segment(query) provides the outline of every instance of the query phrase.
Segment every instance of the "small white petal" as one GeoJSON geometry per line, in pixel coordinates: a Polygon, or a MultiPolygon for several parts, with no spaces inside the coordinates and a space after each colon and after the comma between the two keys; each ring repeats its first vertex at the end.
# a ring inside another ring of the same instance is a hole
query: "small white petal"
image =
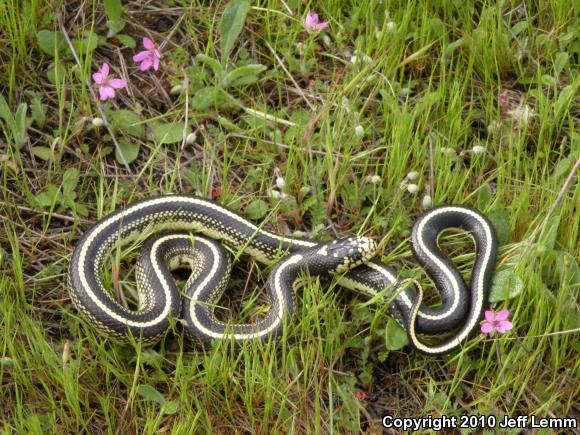
{"type": "Polygon", "coordinates": [[[432,206],[433,202],[431,197],[430,195],[426,195],[423,197],[422,204],[424,208],[428,208],[432,206]]]}

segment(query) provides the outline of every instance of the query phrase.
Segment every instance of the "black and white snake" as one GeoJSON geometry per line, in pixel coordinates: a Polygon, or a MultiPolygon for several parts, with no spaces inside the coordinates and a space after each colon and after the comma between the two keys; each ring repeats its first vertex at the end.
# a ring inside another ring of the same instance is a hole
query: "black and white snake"
{"type": "Polygon", "coordinates": [[[72,255],[69,273],[71,297],[76,306],[99,329],[117,340],[126,341],[129,334],[147,341],[153,341],[166,331],[171,317],[183,318],[188,334],[200,341],[207,342],[225,337],[241,341],[260,337],[269,338],[280,333],[284,319],[292,314],[295,308],[295,288],[302,271],[314,275],[332,275],[345,287],[372,296],[386,289],[397,292],[389,311],[406,329],[411,343],[416,349],[429,354],[445,353],[458,346],[475,330],[483,311],[497,254],[497,243],[492,225],[478,211],[462,206],[440,206],[427,211],[415,223],[412,234],[412,250],[440,292],[441,305],[435,309],[422,304],[422,290],[401,285],[393,268],[371,259],[376,249],[374,242],[368,238],[356,236],[324,243],[311,240],[285,237],[264,230],[229,209],[209,200],[192,196],[169,195],[149,198],[132,204],[111,214],[98,222],[83,235],[72,255]],[[264,319],[254,324],[222,323],[213,315],[213,307],[225,289],[230,271],[230,261],[218,240],[235,251],[247,253],[264,264],[274,264],[266,285],[271,307],[264,319]],[[137,271],[140,308],[136,311],[128,310],[108,294],[101,281],[101,268],[112,248],[138,236],[145,230],[170,231],[153,236],[144,243],[137,271]],[[476,257],[469,288],[448,258],[443,255],[437,244],[438,235],[445,229],[458,227],[468,231],[475,241],[476,257]],[[184,291],[183,304],[170,270],[184,262],[190,264],[192,272],[184,291]],[[451,337],[436,345],[426,345],[418,339],[417,333],[440,334],[455,330],[451,337]],[[202,236],[183,232],[191,231],[202,236]]]}

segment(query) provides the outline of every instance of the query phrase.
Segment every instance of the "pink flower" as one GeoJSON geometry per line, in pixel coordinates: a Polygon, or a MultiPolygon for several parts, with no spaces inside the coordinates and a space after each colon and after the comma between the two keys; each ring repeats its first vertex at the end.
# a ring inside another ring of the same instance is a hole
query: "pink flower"
{"type": "Polygon", "coordinates": [[[327,28],[328,26],[328,22],[319,22],[318,14],[313,14],[309,11],[308,11],[305,19],[303,25],[306,31],[310,32],[327,28]]]}
{"type": "Polygon", "coordinates": [[[133,61],[137,62],[141,62],[140,69],[142,72],[148,69],[152,66],[155,71],[159,70],[159,65],[161,57],[161,53],[152,40],[147,37],[143,37],[143,45],[146,50],[140,52],[133,57],[133,61]]]}
{"type": "Polygon", "coordinates": [[[109,98],[115,98],[115,89],[125,88],[127,84],[124,80],[120,79],[116,79],[109,77],[109,66],[107,63],[103,63],[101,69],[92,76],[99,90],[100,100],[105,101],[109,98]]]}
{"type": "Polygon", "coordinates": [[[485,320],[481,322],[481,332],[485,334],[491,334],[495,331],[502,334],[513,328],[513,323],[507,320],[507,319],[510,314],[506,308],[496,313],[490,310],[485,311],[485,320]]]}
{"type": "Polygon", "coordinates": [[[506,105],[508,101],[507,100],[507,91],[505,91],[499,94],[499,102],[501,106],[506,105]]]}

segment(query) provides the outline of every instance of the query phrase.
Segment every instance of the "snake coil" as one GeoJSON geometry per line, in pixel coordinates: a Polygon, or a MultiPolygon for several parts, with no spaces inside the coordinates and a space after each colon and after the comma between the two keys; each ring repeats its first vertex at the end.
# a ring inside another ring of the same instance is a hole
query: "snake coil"
{"type": "Polygon", "coordinates": [[[487,293],[497,254],[497,243],[492,224],[476,210],[461,206],[441,206],[428,210],[415,223],[412,234],[412,247],[414,254],[435,284],[440,293],[441,305],[435,308],[422,304],[422,290],[402,285],[395,271],[387,265],[371,260],[377,248],[371,239],[356,236],[324,243],[300,238],[290,238],[266,231],[227,208],[207,199],[192,196],[168,195],[142,200],[114,212],[98,222],[84,234],[73,252],[69,268],[70,296],[76,307],[100,330],[119,341],[127,341],[129,334],[147,341],[154,341],[167,329],[170,317],[183,317],[188,335],[204,343],[225,337],[240,341],[261,337],[268,338],[279,334],[284,319],[294,312],[297,277],[305,271],[312,275],[335,276],[341,285],[372,297],[387,289],[396,293],[389,311],[405,328],[413,347],[426,354],[441,354],[458,347],[475,330],[486,304],[487,293]],[[271,307],[264,320],[251,324],[234,324],[221,322],[215,318],[212,307],[226,288],[230,267],[228,256],[218,241],[235,251],[247,253],[260,262],[274,265],[266,285],[271,307]],[[118,243],[122,244],[146,231],[172,231],[154,235],[144,243],[137,269],[139,307],[137,311],[128,310],[108,294],[101,280],[101,269],[108,254],[118,243]],[[469,287],[458,271],[437,246],[439,233],[448,228],[462,228],[474,238],[476,249],[475,262],[469,287]],[[182,303],[170,270],[186,263],[191,266],[192,272],[184,291],[186,295],[182,303]],[[453,331],[452,336],[437,345],[427,345],[418,339],[417,333],[440,334],[453,331]],[[193,231],[196,236],[182,231],[193,231]]]}

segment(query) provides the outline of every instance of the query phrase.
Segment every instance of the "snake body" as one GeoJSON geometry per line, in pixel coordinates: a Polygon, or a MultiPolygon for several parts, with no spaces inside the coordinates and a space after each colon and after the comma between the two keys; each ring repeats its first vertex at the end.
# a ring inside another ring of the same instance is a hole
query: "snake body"
{"type": "Polygon", "coordinates": [[[226,337],[241,341],[260,337],[266,339],[280,333],[283,320],[291,315],[295,306],[296,277],[306,271],[311,275],[332,275],[344,286],[372,297],[386,290],[396,293],[389,311],[406,329],[412,346],[428,354],[445,353],[460,345],[475,330],[483,311],[497,252],[497,244],[493,228],[484,216],[471,208],[460,206],[443,206],[434,208],[423,214],[414,225],[412,236],[413,252],[440,292],[441,305],[435,309],[422,304],[422,290],[402,285],[392,267],[370,259],[374,254],[374,244],[369,238],[357,237],[323,243],[307,239],[286,237],[264,230],[231,210],[210,200],[194,196],[168,195],[142,200],[114,212],[98,222],[86,232],[76,246],[71,259],[69,274],[71,298],[78,309],[99,329],[118,341],[126,341],[129,334],[147,341],[154,341],[167,329],[170,317],[182,317],[189,335],[204,342],[226,337]],[[230,267],[228,257],[217,240],[236,252],[244,252],[264,264],[274,264],[266,285],[271,307],[264,320],[251,324],[226,324],[215,319],[212,307],[224,291],[230,267]],[[123,244],[146,231],[172,231],[151,237],[143,245],[137,273],[140,306],[138,311],[128,310],[108,294],[101,280],[101,269],[108,254],[118,243],[123,244]],[[470,286],[466,285],[458,271],[437,246],[437,237],[444,229],[457,227],[466,230],[475,240],[476,256],[470,286]],[[192,273],[185,287],[186,296],[182,305],[170,269],[185,259],[192,264],[192,273]],[[437,345],[426,345],[418,339],[417,333],[440,334],[456,329],[450,337],[437,345]]]}

